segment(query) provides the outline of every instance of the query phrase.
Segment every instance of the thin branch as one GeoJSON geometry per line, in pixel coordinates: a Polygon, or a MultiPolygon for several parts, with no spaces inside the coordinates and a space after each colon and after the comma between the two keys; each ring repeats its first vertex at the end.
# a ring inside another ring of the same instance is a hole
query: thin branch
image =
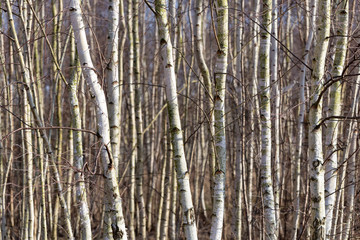
{"type": "Polygon", "coordinates": [[[334,119],[341,120],[341,119],[345,121],[348,120],[356,120],[360,119],[360,116],[351,116],[353,117],[347,116],[330,116],[326,117],[320,120],[320,122],[316,125],[314,129],[318,129],[322,124],[324,124],[325,121],[332,120],[334,119]]]}

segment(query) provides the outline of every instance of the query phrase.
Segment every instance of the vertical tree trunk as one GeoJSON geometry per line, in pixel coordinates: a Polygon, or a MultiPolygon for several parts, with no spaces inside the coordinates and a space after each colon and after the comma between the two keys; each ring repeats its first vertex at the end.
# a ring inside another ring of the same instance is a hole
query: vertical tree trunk
{"type": "Polygon", "coordinates": [[[310,223],[311,229],[311,239],[325,239],[325,198],[324,189],[325,185],[324,180],[324,173],[322,143],[322,129],[318,124],[322,116],[322,99],[319,95],[323,88],[323,79],[325,71],[325,61],[328,47],[330,30],[330,0],[320,0],[317,13],[316,30],[317,28],[316,37],[315,52],[313,58],[313,70],[311,76],[311,82],[309,120],[309,153],[310,175],[311,207],[311,219],[310,223]]]}
{"type": "Polygon", "coordinates": [[[146,213],[144,197],[143,192],[143,172],[144,151],[143,128],[142,105],[142,92],[143,94],[142,88],[140,70],[140,50],[139,27],[139,4],[138,0],[133,0],[133,33],[134,61],[134,71],[135,93],[135,111],[136,125],[137,139],[136,143],[137,151],[136,174],[136,189],[137,201],[140,217],[139,222],[140,220],[139,233],[137,239],[146,239],[146,213]]]}
{"type": "MultiPolygon", "coordinates": [[[[256,125],[255,123],[258,110],[258,99],[257,90],[258,72],[259,50],[259,46],[260,48],[258,33],[259,35],[259,26],[254,23],[253,26],[253,30],[252,34],[253,38],[252,45],[253,49],[252,60],[252,77],[249,84],[249,92],[251,101],[249,101],[249,121],[250,134],[248,144],[247,146],[248,152],[247,160],[248,164],[246,173],[248,179],[247,188],[247,212],[248,234],[249,240],[253,239],[252,233],[253,225],[253,188],[254,168],[256,143],[255,142],[255,131],[256,125]]],[[[255,0],[251,3],[255,4],[253,6],[254,10],[255,9],[253,17],[255,18],[259,15],[260,11],[260,0],[255,0]]]]}
{"type": "Polygon", "coordinates": [[[129,87],[130,109],[130,130],[129,128],[130,134],[131,153],[130,166],[130,205],[130,222],[129,227],[130,235],[130,239],[134,240],[136,236],[135,235],[135,214],[136,210],[135,205],[135,193],[136,181],[135,183],[136,171],[135,167],[136,165],[136,155],[137,151],[135,151],[136,147],[136,122],[135,99],[135,95],[134,88],[135,90],[134,81],[134,48],[133,43],[134,45],[133,36],[134,38],[133,31],[133,13],[132,0],[128,0],[128,15],[127,26],[129,34],[129,48],[128,52],[129,62],[129,70],[128,75],[129,87]]]}
{"type": "MultiPolygon", "coordinates": [[[[81,234],[82,240],[92,239],[90,216],[89,208],[87,202],[87,193],[84,176],[79,170],[84,168],[83,155],[83,145],[82,132],[74,130],[69,134],[73,134],[73,144],[74,166],[79,171],[75,171],[76,189],[76,202],[79,210],[79,214],[81,229],[81,234]]],[[[81,68],[79,60],[75,58],[75,43],[74,38],[72,38],[71,47],[71,59],[70,65],[73,69],[71,78],[69,82],[69,90],[71,110],[71,117],[72,127],[76,129],[81,129],[81,116],[79,102],[77,97],[77,93],[79,82],[81,78],[81,68]]]]}
{"type": "MultiPolygon", "coordinates": [[[[302,65],[301,71],[300,84],[300,104],[298,124],[298,132],[295,159],[294,175],[295,181],[294,188],[295,209],[294,222],[294,229],[293,240],[297,240],[298,231],[300,223],[300,200],[301,168],[301,158],[303,146],[303,141],[305,137],[304,124],[306,103],[305,92],[306,66],[302,65]]],[[[309,62],[309,52],[313,41],[314,31],[316,16],[317,0],[311,0],[311,18],[309,28],[307,36],[308,36],[304,52],[303,62],[306,64],[309,62]]]]}
{"type": "Polygon", "coordinates": [[[194,39],[195,39],[195,54],[197,62],[204,84],[204,88],[206,99],[205,103],[206,103],[205,110],[207,115],[206,116],[209,138],[207,142],[208,144],[208,155],[211,176],[210,183],[211,192],[211,196],[213,192],[213,181],[215,163],[215,153],[214,136],[215,132],[214,127],[214,117],[213,110],[214,106],[213,101],[212,86],[210,74],[208,67],[205,61],[205,54],[203,34],[204,23],[204,15],[203,0],[196,0],[195,10],[196,12],[194,39]]]}
{"type": "Polygon", "coordinates": [[[261,135],[261,152],[260,175],[262,193],[263,197],[264,211],[264,215],[265,233],[266,239],[276,239],[276,226],[277,228],[274,195],[272,182],[271,155],[271,121],[270,98],[270,42],[271,22],[272,0],[262,0],[262,26],[261,33],[259,63],[260,68],[259,83],[260,105],[261,135]]]}
{"type": "Polygon", "coordinates": [[[271,47],[270,60],[271,76],[272,92],[274,104],[274,140],[274,152],[273,150],[274,158],[274,192],[275,216],[277,220],[276,235],[279,236],[280,230],[280,206],[281,176],[280,153],[280,106],[281,102],[280,85],[280,80],[278,77],[278,27],[278,3],[276,0],[272,0],[272,22],[271,31],[272,35],[271,40],[271,47]]]}
{"type": "MultiPolygon", "coordinates": [[[[28,210],[27,208],[28,213],[27,224],[27,229],[24,230],[28,232],[27,233],[28,239],[33,239],[35,234],[34,230],[35,220],[34,206],[33,185],[33,151],[32,147],[33,143],[31,130],[25,130],[24,133],[25,149],[26,153],[25,154],[26,170],[27,195],[26,199],[29,201],[26,203],[28,210]]],[[[31,126],[31,116],[30,107],[27,102],[26,95],[24,95],[24,100],[25,98],[24,105],[25,103],[24,110],[24,123],[31,126]]]]}
{"type": "Polygon", "coordinates": [[[177,172],[177,179],[179,188],[180,202],[183,213],[183,225],[185,232],[185,239],[197,239],[197,232],[194,209],[191,194],[189,179],[189,175],[185,156],[181,126],[177,95],[176,90],[176,79],[174,67],[173,50],[169,33],[168,23],[166,9],[166,4],[165,0],[155,0],[155,8],[157,21],[159,32],[161,55],[163,58],[163,62],[162,66],[165,74],[165,87],[168,106],[168,111],[171,140],[173,147],[173,154],[177,172]]]}
{"type": "MultiPolygon", "coordinates": [[[[325,203],[326,225],[326,235],[330,235],[333,218],[333,213],[336,194],[338,160],[337,144],[338,128],[340,122],[336,121],[329,121],[327,125],[326,134],[326,153],[325,157],[326,161],[325,170],[325,203]]],[[[349,1],[344,1],[340,3],[339,9],[336,10],[337,23],[336,24],[337,28],[336,32],[337,38],[336,42],[335,55],[332,72],[332,77],[338,77],[342,76],[344,67],[347,48],[348,36],[348,22],[349,1]]],[[[341,103],[342,81],[337,81],[331,84],[329,110],[329,116],[339,116],[341,113],[341,103]]]]}
{"type": "Polygon", "coordinates": [[[223,219],[225,211],[225,188],[226,166],[226,149],[225,126],[225,93],[227,70],[228,46],[228,0],[218,0],[217,25],[217,39],[219,44],[216,56],[216,60],[214,72],[215,78],[214,109],[215,150],[216,156],[214,179],[213,208],[212,223],[211,228],[210,239],[215,240],[221,239],[223,228],[223,219]]]}
{"type": "Polygon", "coordinates": [[[119,171],[120,137],[119,139],[120,125],[120,108],[119,103],[120,99],[119,82],[119,69],[118,71],[119,61],[118,47],[119,39],[119,0],[109,0],[108,7],[108,11],[109,29],[107,41],[107,52],[106,56],[108,62],[106,68],[106,78],[108,90],[108,99],[109,119],[110,129],[111,147],[114,160],[114,166],[116,171],[119,171]]]}

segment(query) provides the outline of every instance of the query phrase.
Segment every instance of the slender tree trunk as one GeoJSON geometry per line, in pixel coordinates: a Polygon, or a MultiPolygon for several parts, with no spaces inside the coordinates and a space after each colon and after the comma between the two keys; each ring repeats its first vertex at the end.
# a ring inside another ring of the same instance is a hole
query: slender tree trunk
{"type": "MultiPolygon", "coordinates": [[[[253,26],[253,38],[252,45],[253,49],[252,68],[252,78],[249,84],[249,90],[250,96],[249,107],[250,117],[249,115],[250,134],[247,149],[248,147],[248,156],[247,163],[248,161],[247,174],[248,181],[247,188],[247,212],[248,234],[249,240],[253,240],[253,210],[253,188],[254,168],[256,143],[255,142],[255,131],[256,125],[255,123],[258,110],[257,82],[258,74],[259,46],[260,48],[258,33],[259,35],[259,26],[254,23],[253,26]]],[[[256,18],[260,12],[260,0],[255,0],[253,1],[255,11],[253,16],[256,20],[256,18]]]]}
{"type": "MultiPolygon", "coordinates": [[[[242,117],[238,122],[238,127],[235,128],[240,130],[237,132],[236,143],[236,172],[235,176],[236,186],[236,204],[235,237],[236,239],[240,240],[242,236],[242,210],[243,180],[244,179],[243,172],[243,163],[244,159],[243,148],[243,144],[244,130],[243,125],[246,117],[242,117]]],[[[244,32],[244,21],[243,16],[244,2],[245,1],[241,0],[235,5],[238,6],[237,12],[238,18],[238,24],[236,32],[236,49],[237,51],[236,72],[238,80],[241,82],[237,85],[239,89],[237,91],[238,93],[239,113],[242,114],[244,113],[243,100],[244,96],[243,95],[244,88],[243,87],[244,80],[243,75],[243,54],[244,32]]]]}
{"type": "Polygon", "coordinates": [[[162,66],[165,74],[165,87],[168,107],[169,124],[170,128],[171,140],[173,147],[173,152],[177,175],[178,187],[179,185],[180,202],[183,213],[183,225],[185,232],[185,239],[197,239],[197,232],[194,209],[191,194],[189,179],[189,175],[185,156],[181,126],[177,95],[176,90],[176,79],[174,67],[173,52],[169,31],[168,24],[165,0],[155,0],[155,8],[157,21],[159,32],[161,54],[163,58],[163,62],[162,66]]]}
{"type": "MultiPolygon", "coordinates": [[[[28,239],[33,239],[35,234],[34,230],[35,216],[34,207],[33,184],[33,151],[32,147],[33,143],[31,130],[25,130],[24,134],[25,148],[26,153],[25,154],[26,170],[27,195],[26,200],[27,198],[28,202],[26,202],[28,214],[27,221],[28,221],[27,226],[28,228],[24,230],[29,232],[27,234],[28,239]]],[[[26,124],[31,126],[31,116],[30,107],[28,103],[25,94],[24,109],[24,121],[26,124]]]]}
{"type": "Polygon", "coordinates": [[[119,39],[119,0],[109,0],[108,7],[108,13],[109,27],[107,47],[107,59],[108,61],[106,69],[106,78],[108,90],[108,99],[109,119],[110,129],[111,147],[114,160],[114,166],[117,172],[119,169],[120,140],[119,136],[120,128],[120,107],[119,103],[120,99],[119,82],[119,69],[118,71],[119,61],[118,47],[119,39]]]}
{"type": "Polygon", "coordinates": [[[261,133],[261,152],[260,175],[262,193],[263,197],[265,233],[266,239],[276,239],[277,237],[276,230],[277,226],[275,202],[272,184],[271,159],[271,121],[270,98],[270,42],[271,22],[272,0],[262,0],[262,23],[260,47],[259,64],[260,68],[259,83],[260,105],[261,133]]]}
{"type": "Polygon", "coordinates": [[[135,195],[136,179],[135,181],[136,175],[136,168],[135,170],[136,162],[136,155],[137,151],[135,151],[136,147],[136,122],[135,99],[135,95],[134,88],[135,90],[134,81],[134,57],[133,22],[132,17],[133,19],[133,9],[132,4],[133,4],[132,0],[128,0],[128,15],[127,26],[129,34],[129,49],[128,53],[129,61],[129,70],[128,75],[129,87],[130,109],[130,141],[131,145],[130,174],[130,222],[129,227],[130,235],[130,239],[135,239],[135,214],[136,210],[135,205],[135,195]]]}
{"type": "Polygon", "coordinates": [[[137,204],[139,211],[140,222],[139,231],[137,239],[146,239],[146,215],[145,202],[143,192],[143,170],[144,152],[143,127],[142,104],[143,94],[141,81],[140,68],[140,50],[139,27],[139,4],[138,0],[133,0],[133,33],[134,61],[134,65],[135,99],[135,115],[136,123],[137,141],[136,145],[137,149],[136,176],[136,186],[137,204]]]}
{"type": "Polygon", "coordinates": [[[270,67],[271,76],[272,92],[274,104],[274,140],[274,152],[273,150],[274,158],[274,191],[275,211],[277,222],[276,231],[276,235],[279,236],[280,230],[280,212],[281,178],[280,151],[280,106],[281,102],[280,85],[280,78],[278,78],[278,28],[278,6],[276,0],[272,0],[272,22],[271,31],[272,35],[271,40],[270,67]]]}
{"type": "MultiPolygon", "coordinates": [[[[79,214],[81,229],[81,236],[82,240],[92,239],[91,222],[89,209],[87,201],[87,193],[84,176],[80,171],[84,166],[83,145],[82,132],[74,130],[70,133],[73,134],[73,144],[74,166],[79,171],[75,171],[76,189],[76,202],[79,210],[79,214]]],[[[81,120],[81,116],[79,103],[77,95],[78,86],[81,78],[81,69],[79,60],[75,58],[75,42],[76,41],[72,40],[71,47],[71,67],[74,68],[69,84],[69,89],[71,109],[71,117],[72,127],[76,129],[82,129],[81,120]]]]}
{"type": "Polygon", "coordinates": [[[350,146],[350,157],[348,160],[346,172],[347,178],[347,188],[345,189],[346,203],[345,208],[347,211],[347,217],[344,222],[343,231],[339,233],[343,234],[342,235],[342,239],[346,240],[349,239],[351,231],[351,225],[355,222],[353,221],[354,217],[354,204],[355,192],[355,188],[356,176],[355,178],[356,171],[356,167],[355,160],[357,155],[357,151],[356,149],[358,134],[357,123],[353,123],[353,128],[349,130],[353,132],[353,136],[351,140],[351,142],[349,142],[350,146]]]}
{"type": "Polygon", "coordinates": [[[213,177],[215,173],[214,171],[215,165],[215,153],[214,136],[215,132],[214,127],[214,117],[213,110],[214,106],[213,101],[212,86],[210,74],[208,67],[205,61],[205,57],[203,33],[203,23],[204,15],[203,0],[196,0],[196,5],[195,9],[196,13],[194,38],[195,40],[195,54],[198,66],[205,86],[204,85],[205,94],[207,101],[205,101],[206,105],[206,117],[208,129],[209,138],[208,143],[208,156],[211,175],[210,184],[211,192],[211,196],[213,192],[213,177]]]}
{"type": "Polygon", "coordinates": [[[311,239],[325,239],[325,196],[324,189],[325,185],[324,180],[324,174],[325,170],[323,164],[322,137],[322,129],[318,124],[322,116],[322,98],[319,96],[323,88],[323,79],[325,71],[325,61],[329,42],[330,26],[330,0],[320,0],[317,12],[316,29],[317,29],[316,46],[313,58],[313,70],[311,76],[310,108],[309,113],[309,153],[310,175],[311,207],[311,219],[310,223],[311,231],[311,239]]]}
{"type": "MultiPolygon", "coordinates": [[[[122,209],[122,200],[120,196],[117,179],[117,173],[115,169],[114,162],[112,155],[110,141],[110,127],[108,119],[108,114],[106,101],[104,92],[99,83],[97,77],[90,55],[90,50],[88,45],[80,6],[78,0],[72,0],[70,3],[70,8],[71,24],[73,27],[80,61],[83,69],[83,73],[92,93],[95,97],[97,109],[96,108],[97,116],[97,120],[99,137],[102,144],[101,149],[101,156],[105,180],[106,191],[105,198],[105,210],[110,214],[112,222],[111,224],[113,239],[127,239],[127,234],[122,209]]],[[[111,238],[111,235],[106,237],[111,238]]]]}
{"type": "Polygon", "coordinates": [[[227,70],[228,46],[228,4],[227,0],[218,0],[217,25],[217,39],[219,44],[216,56],[216,60],[214,72],[215,78],[214,109],[215,150],[216,156],[214,179],[213,206],[213,211],[210,238],[214,240],[221,239],[222,234],[225,209],[225,188],[226,166],[226,149],[225,126],[225,93],[227,70]]]}
{"type": "MultiPolygon", "coordinates": [[[[326,161],[325,170],[325,196],[326,232],[327,238],[330,237],[331,229],[333,218],[333,213],[336,194],[338,160],[337,144],[339,121],[329,121],[327,125],[326,134],[326,153],[325,157],[326,161]]],[[[348,22],[349,1],[342,1],[336,12],[337,22],[337,39],[335,51],[335,55],[332,72],[332,77],[338,77],[342,76],[344,67],[347,48],[348,34],[348,22]]],[[[329,116],[339,116],[341,113],[341,103],[342,81],[337,81],[332,84],[330,92],[329,116]]]]}
{"type": "MultiPolygon", "coordinates": [[[[294,192],[295,205],[294,225],[294,231],[293,240],[297,239],[300,222],[300,196],[301,172],[301,158],[303,146],[303,141],[305,137],[304,125],[306,104],[305,91],[306,67],[305,65],[302,65],[301,71],[300,84],[300,104],[298,124],[298,132],[295,158],[294,179],[295,177],[294,192]]],[[[312,0],[312,4],[310,13],[312,13],[310,23],[308,36],[304,52],[304,56],[303,60],[306,65],[309,61],[309,52],[312,44],[314,33],[314,29],[316,17],[316,10],[317,4],[316,0],[312,0]]]]}

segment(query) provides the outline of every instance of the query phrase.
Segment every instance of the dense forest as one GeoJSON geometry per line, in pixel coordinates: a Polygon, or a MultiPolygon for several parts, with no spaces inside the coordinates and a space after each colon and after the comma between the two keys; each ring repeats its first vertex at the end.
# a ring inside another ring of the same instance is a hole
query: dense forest
{"type": "Polygon", "coordinates": [[[157,239],[231,239],[266,240],[285,239],[344,240],[360,238],[359,159],[360,41],[360,2],[352,0],[117,0],[0,0],[0,239],[157,239]]]}

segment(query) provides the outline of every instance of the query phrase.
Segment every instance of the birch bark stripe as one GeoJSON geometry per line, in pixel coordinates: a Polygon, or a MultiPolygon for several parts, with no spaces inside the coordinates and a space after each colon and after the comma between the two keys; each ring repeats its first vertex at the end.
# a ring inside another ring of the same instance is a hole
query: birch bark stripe
{"type": "MultiPolygon", "coordinates": [[[[330,235],[333,218],[333,213],[336,194],[338,159],[337,142],[339,121],[333,120],[328,123],[326,131],[326,153],[325,157],[326,161],[325,172],[325,193],[326,235],[330,235]]],[[[334,62],[332,72],[332,77],[340,77],[343,73],[347,48],[348,36],[348,22],[349,0],[340,1],[340,7],[336,11],[337,22],[336,25],[336,33],[337,37],[334,62]]],[[[342,81],[337,81],[332,84],[330,92],[329,116],[339,116],[341,113],[341,103],[342,81]]]]}
{"type": "MultiPolygon", "coordinates": [[[[303,146],[303,141],[305,133],[304,132],[305,106],[306,108],[305,101],[305,88],[306,70],[307,70],[305,65],[303,65],[301,70],[300,85],[300,103],[298,126],[298,135],[296,151],[295,157],[296,157],[295,161],[294,174],[295,181],[294,188],[295,186],[294,192],[295,204],[294,229],[293,240],[296,240],[298,232],[300,220],[300,192],[301,170],[301,158],[303,146]]],[[[317,0],[312,0],[312,4],[310,13],[312,14],[309,28],[309,32],[304,52],[304,63],[307,64],[309,60],[309,52],[313,41],[314,31],[316,16],[317,0]]]]}
{"type": "Polygon", "coordinates": [[[197,239],[197,230],[195,218],[195,214],[192,199],[189,178],[189,174],[185,157],[179,110],[176,89],[176,79],[174,67],[173,50],[170,37],[169,32],[165,0],[155,0],[155,8],[158,27],[160,40],[161,55],[163,59],[162,64],[163,70],[165,74],[165,87],[168,106],[168,111],[171,139],[173,147],[173,154],[176,167],[178,184],[179,188],[180,202],[183,213],[183,225],[186,239],[197,239]]]}
{"type": "Polygon", "coordinates": [[[269,57],[270,49],[270,42],[271,22],[272,0],[262,0],[262,26],[260,38],[260,53],[259,57],[260,71],[259,79],[260,109],[261,131],[261,152],[260,175],[262,192],[263,196],[265,229],[265,233],[266,239],[276,239],[276,217],[274,195],[272,182],[271,157],[271,125],[270,92],[270,55],[269,57]]]}
{"type": "MultiPolygon", "coordinates": [[[[83,240],[92,239],[90,216],[89,210],[87,202],[87,196],[86,187],[84,179],[84,175],[79,171],[75,171],[76,189],[76,199],[79,210],[81,230],[81,235],[83,240]]],[[[77,88],[81,74],[80,67],[80,63],[78,63],[73,73],[72,79],[69,83],[69,87],[70,97],[72,126],[77,129],[81,129],[81,117],[77,95],[77,88]]],[[[73,139],[74,148],[73,146],[74,156],[74,164],[77,169],[83,169],[83,151],[82,132],[73,130],[72,132],[74,141],[73,139]]]]}
{"type": "Polygon", "coordinates": [[[80,5],[78,0],[70,0],[70,9],[71,25],[73,26],[75,38],[77,45],[77,49],[83,72],[85,79],[87,82],[93,95],[95,95],[96,104],[97,126],[101,142],[103,146],[101,150],[101,156],[105,180],[106,191],[105,200],[105,210],[111,212],[109,213],[117,219],[112,222],[111,226],[114,239],[127,239],[127,236],[124,219],[122,211],[122,202],[119,191],[116,172],[111,152],[110,137],[110,130],[108,116],[107,106],[104,92],[99,83],[95,71],[90,55],[90,50],[87,41],[84,24],[82,18],[80,5]]]}
{"type": "Polygon", "coordinates": [[[217,31],[216,31],[219,47],[217,51],[215,67],[214,71],[215,79],[214,113],[215,147],[215,154],[216,158],[215,167],[213,202],[212,224],[211,226],[210,239],[215,240],[220,240],[222,235],[225,207],[225,188],[226,166],[226,149],[225,126],[225,89],[227,69],[228,47],[228,0],[218,0],[217,25],[217,31]]]}
{"type": "Polygon", "coordinates": [[[322,99],[319,99],[319,95],[323,88],[323,78],[325,70],[325,61],[329,42],[330,26],[330,0],[320,0],[317,13],[316,30],[317,28],[316,37],[315,52],[313,58],[313,70],[311,76],[311,81],[309,121],[309,153],[310,175],[311,207],[311,219],[310,223],[311,233],[311,239],[325,239],[325,201],[324,186],[325,188],[324,177],[323,154],[322,147],[322,128],[317,126],[317,125],[322,117],[322,99]]]}

